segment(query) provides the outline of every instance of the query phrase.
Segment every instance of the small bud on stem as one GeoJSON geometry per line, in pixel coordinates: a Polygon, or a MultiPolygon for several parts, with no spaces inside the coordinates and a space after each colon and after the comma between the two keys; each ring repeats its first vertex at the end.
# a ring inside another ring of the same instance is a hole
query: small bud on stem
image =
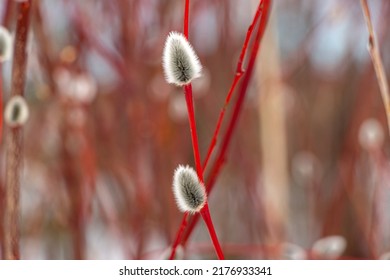
{"type": "Polygon", "coordinates": [[[0,62],[3,62],[9,60],[11,56],[12,52],[12,37],[8,30],[5,27],[1,26],[0,27],[0,62]]]}
{"type": "Polygon", "coordinates": [[[163,66],[167,82],[179,86],[188,85],[192,80],[201,76],[201,71],[202,67],[199,61],[199,59],[192,47],[183,34],[176,32],[171,32],[168,36],[165,45],[163,53],[163,66]]]}
{"type": "Polygon", "coordinates": [[[29,115],[29,111],[28,106],[25,100],[22,96],[13,96],[8,102],[5,109],[4,114],[4,118],[5,122],[8,126],[13,128],[18,127],[24,125],[27,120],[29,115]]]}
{"type": "Polygon", "coordinates": [[[173,190],[177,204],[180,210],[184,212],[188,212],[193,213],[198,212],[202,209],[206,202],[206,193],[204,185],[200,182],[196,173],[195,170],[188,166],[179,165],[179,167],[175,170],[174,174],[173,185],[173,190]]]}

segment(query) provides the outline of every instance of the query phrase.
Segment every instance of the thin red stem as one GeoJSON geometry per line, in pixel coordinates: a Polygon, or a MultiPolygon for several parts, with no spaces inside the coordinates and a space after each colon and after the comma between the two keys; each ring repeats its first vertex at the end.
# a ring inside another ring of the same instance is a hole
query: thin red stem
{"type": "MultiPolygon", "coordinates": [[[[0,145],[3,139],[3,80],[2,75],[3,77],[3,72],[2,65],[0,65],[0,145]]],[[[3,12],[1,22],[2,25],[6,27],[8,24],[11,14],[11,10],[12,6],[11,4],[11,0],[7,0],[5,3],[5,7],[3,8],[3,12]]],[[[5,213],[0,213],[0,259],[4,259],[4,228],[3,230],[4,222],[4,218],[3,214],[5,213]]],[[[5,190],[3,188],[3,180],[0,180],[0,205],[4,205],[4,194],[5,190]]]]}
{"type": "Polygon", "coordinates": [[[211,217],[208,205],[208,203],[206,203],[204,207],[201,209],[200,213],[202,216],[203,220],[204,220],[209,232],[211,238],[219,260],[223,260],[225,259],[215,231],[213,223],[211,217]]]}
{"type": "MultiPolygon", "coordinates": [[[[252,74],[254,64],[257,54],[261,38],[262,38],[266,25],[268,17],[269,9],[271,2],[270,0],[265,0],[260,2],[256,13],[251,25],[248,29],[247,36],[245,40],[237,66],[238,73],[240,73],[242,69],[242,63],[245,56],[246,50],[255,25],[261,15],[259,27],[253,48],[250,56],[246,78],[243,83],[240,89],[239,97],[235,106],[234,112],[227,131],[224,136],[222,147],[213,167],[211,176],[206,186],[209,194],[215,182],[221,168],[224,162],[225,154],[230,142],[230,139],[236,125],[239,113],[240,112],[250,78],[252,74]]],[[[225,105],[218,120],[216,131],[211,142],[207,157],[203,167],[206,167],[209,157],[216,143],[217,136],[221,125],[225,109],[225,105]]],[[[182,244],[185,245],[199,219],[199,215],[196,215],[191,218],[188,228],[184,236],[182,244]]],[[[229,102],[231,95],[239,79],[236,72],[236,76],[231,88],[226,99],[229,102]]],[[[187,220],[183,218],[182,224],[187,220]]]]}
{"type": "MultiPolygon", "coordinates": [[[[8,130],[5,149],[6,151],[6,174],[4,219],[3,223],[4,233],[4,258],[10,260],[19,259],[20,255],[19,244],[19,226],[20,204],[19,206],[20,179],[22,159],[22,128],[13,128],[8,130]]],[[[11,96],[23,96],[24,92],[27,60],[27,51],[26,51],[29,26],[30,9],[31,3],[29,2],[17,3],[17,20],[15,36],[14,51],[14,55],[12,71],[11,96]]]]}
{"type": "Polygon", "coordinates": [[[247,74],[244,79],[241,85],[237,101],[234,108],[233,114],[230,121],[222,142],[222,146],[213,169],[215,171],[211,173],[210,180],[208,192],[210,191],[218,174],[218,166],[224,162],[225,156],[231,140],[232,139],[232,135],[235,129],[242,106],[252,74],[260,45],[261,38],[262,38],[264,33],[268,17],[268,13],[269,7],[271,0],[264,0],[259,6],[260,10],[263,6],[264,11],[261,18],[259,27],[252,50],[248,66],[247,74]]]}
{"type": "MultiPolygon", "coordinates": [[[[224,136],[223,143],[221,150],[212,170],[212,175],[207,183],[208,191],[209,193],[212,188],[223,164],[226,151],[229,145],[231,136],[234,130],[238,115],[241,109],[242,102],[245,96],[246,89],[250,79],[253,69],[254,61],[255,61],[260,41],[264,32],[268,17],[268,13],[271,0],[265,0],[260,2],[256,13],[251,25],[248,29],[247,35],[242,49],[237,67],[237,72],[231,88],[226,99],[228,103],[232,93],[240,77],[237,78],[237,74],[241,72],[242,68],[242,63],[245,56],[249,41],[256,23],[260,19],[260,24],[252,51],[249,60],[248,70],[247,72],[246,79],[240,89],[239,98],[236,103],[234,113],[232,117],[227,131],[224,136]]],[[[208,160],[215,145],[225,111],[225,105],[221,112],[217,125],[216,131],[211,142],[204,166],[206,167],[208,160]]],[[[199,215],[191,217],[188,228],[184,236],[182,244],[186,243],[199,219],[199,215]]],[[[186,219],[183,218],[182,223],[186,223],[186,219]]],[[[242,76],[243,72],[242,73],[238,75],[242,76]]]]}
{"type": "MultiPolygon", "coordinates": [[[[191,84],[184,86],[188,115],[190,127],[193,149],[196,167],[197,173],[199,179],[203,184],[203,173],[200,156],[198,142],[195,117],[193,103],[192,88],[191,84]]],[[[216,252],[219,259],[224,259],[223,253],[216,234],[215,231],[207,203],[200,212],[206,224],[216,252]]],[[[184,223],[182,223],[178,232],[177,237],[172,248],[170,259],[173,259],[175,254],[176,249],[181,240],[182,235],[186,227],[187,213],[185,215],[184,223]]]]}
{"type": "Polygon", "coordinates": [[[184,35],[188,41],[189,29],[189,8],[190,0],[185,0],[185,4],[184,17],[184,35]]]}
{"type": "MultiPolygon", "coordinates": [[[[207,192],[210,193],[213,188],[222,166],[225,161],[226,153],[231,141],[232,136],[237,124],[238,118],[242,109],[243,102],[245,98],[247,90],[252,74],[260,45],[260,42],[263,36],[267,22],[271,4],[271,0],[264,0],[260,2],[258,9],[262,9],[259,26],[249,59],[247,71],[240,88],[238,98],[235,104],[234,110],[232,115],[226,132],[224,135],[221,148],[213,166],[209,179],[206,185],[207,192]]],[[[194,215],[189,222],[187,230],[183,238],[182,245],[186,243],[199,219],[199,215],[194,215]]]]}
{"type": "Polygon", "coordinates": [[[262,5],[260,4],[253,19],[251,24],[248,28],[246,36],[239,58],[237,65],[235,74],[234,79],[228,93],[223,107],[221,110],[213,137],[210,143],[206,158],[203,164],[203,169],[206,169],[208,162],[213,151],[216,145],[219,132],[224,118],[225,112],[228,106],[231,99],[233,93],[240,79],[245,71],[243,68],[243,62],[246,55],[247,50],[249,42],[253,32],[255,26],[259,19],[261,15],[262,9],[262,5]]]}
{"type": "MultiPolygon", "coordinates": [[[[186,101],[188,115],[194,155],[195,162],[197,174],[199,179],[202,183],[204,182],[203,175],[203,171],[200,156],[196,126],[193,102],[192,88],[191,83],[184,86],[184,89],[186,101]]],[[[214,246],[219,259],[224,259],[224,257],[216,234],[214,228],[209,211],[207,201],[205,207],[201,211],[202,216],[205,222],[207,227],[214,246]]],[[[175,254],[176,249],[181,239],[182,234],[184,231],[186,226],[186,222],[188,214],[186,213],[184,217],[179,230],[171,252],[170,259],[173,259],[175,254]]],[[[184,21],[184,35],[188,40],[189,26],[189,0],[186,0],[185,4],[184,21]]]]}
{"type": "MultiPolygon", "coordinates": [[[[191,84],[190,84],[183,87],[186,100],[187,109],[190,127],[194,157],[196,166],[196,171],[199,178],[203,183],[203,172],[201,164],[197,135],[196,128],[193,105],[192,88],[191,84]]],[[[173,261],[176,251],[177,247],[181,241],[181,239],[187,224],[188,213],[185,213],[181,223],[174,242],[172,246],[171,254],[169,259],[173,261]]],[[[184,19],[184,24],[183,22],[184,30],[184,35],[188,41],[189,27],[189,0],[185,0],[184,19]]]]}
{"type": "Polygon", "coordinates": [[[189,214],[190,213],[186,212],[183,217],[183,221],[184,221],[181,225],[179,231],[178,231],[174,242],[172,248],[170,255],[169,260],[173,260],[174,259],[177,247],[180,243],[183,234],[187,224],[187,218],[189,214]]]}
{"type": "Polygon", "coordinates": [[[203,184],[203,171],[201,163],[198,141],[195,118],[193,102],[192,88],[191,84],[189,84],[184,86],[185,95],[187,107],[189,122],[192,141],[193,149],[194,156],[197,174],[199,178],[199,179],[203,184]]]}

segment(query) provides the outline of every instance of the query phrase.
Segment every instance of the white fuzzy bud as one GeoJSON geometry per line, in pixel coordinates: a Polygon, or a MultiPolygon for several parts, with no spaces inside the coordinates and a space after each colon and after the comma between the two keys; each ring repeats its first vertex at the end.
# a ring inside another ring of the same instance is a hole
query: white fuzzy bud
{"type": "Polygon", "coordinates": [[[167,82],[175,85],[182,86],[190,83],[194,79],[200,77],[202,68],[198,57],[190,44],[183,34],[176,32],[171,32],[168,36],[165,45],[163,53],[163,66],[167,82]]]}
{"type": "Polygon", "coordinates": [[[306,251],[301,247],[295,244],[289,243],[283,243],[281,244],[280,253],[280,257],[281,259],[290,260],[303,260],[307,258],[306,251]]]}
{"type": "Polygon", "coordinates": [[[194,169],[188,166],[179,165],[179,167],[175,170],[174,174],[173,183],[173,190],[176,201],[179,209],[184,212],[189,212],[194,213],[200,211],[206,203],[206,193],[204,185],[200,182],[196,173],[194,169]]]}
{"type": "Polygon", "coordinates": [[[381,147],[384,141],[384,133],[383,128],[380,122],[373,118],[371,118],[366,120],[361,124],[359,132],[359,142],[363,149],[370,150],[377,149],[381,147]]]}
{"type": "Polygon", "coordinates": [[[292,161],[292,174],[295,179],[300,183],[304,183],[312,180],[316,177],[320,175],[320,163],[315,155],[308,151],[300,151],[293,156],[292,161]]]}
{"type": "Polygon", "coordinates": [[[313,256],[317,259],[336,259],[340,257],[342,255],[346,248],[347,243],[345,238],[341,236],[333,235],[335,236],[329,236],[321,239],[315,242],[312,248],[312,252],[313,256]]]}
{"type": "Polygon", "coordinates": [[[11,56],[12,52],[12,37],[8,30],[5,27],[1,26],[0,27],[0,62],[3,62],[9,60],[11,56]]]}
{"type": "Polygon", "coordinates": [[[27,121],[29,114],[29,109],[27,104],[25,100],[22,96],[14,96],[7,102],[4,113],[4,118],[5,122],[8,126],[13,128],[21,126],[27,121]]]}

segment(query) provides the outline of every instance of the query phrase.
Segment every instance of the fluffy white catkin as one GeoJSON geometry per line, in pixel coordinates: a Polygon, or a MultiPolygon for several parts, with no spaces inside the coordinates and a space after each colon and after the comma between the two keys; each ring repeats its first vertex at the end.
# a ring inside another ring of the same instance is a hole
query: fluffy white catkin
{"type": "Polygon", "coordinates": [[[14,96],[10,98],[10,99],[7,103],[5,108],[4,115],[4,120],[5,122],[8,126],[13,128],[21,126],[26,122],[29,116],[29,109],[27,104],[25,100],[22,96],[14,96]]]}
{"type": "Polygon", "coordinates": [[[322,259],[336,259],[340,257],[344,252],[346,248],[347,244],[347,243],[346,239],[342,236],[335,235],[331,236],[328,236],[318,240],[313,244],[312,249],[312,253],[315,258],[322,259]]]}
{"type": "Polygon", "coordinates": [[[188,166],[179,165],[174,173],[173,184],[173,190],[176,201],[179,209],[184,212],[189,212],[194,213],[200,211],[206,203],[206,193],[204,185],[200,182],[196,173],[194,169],[188,166]]]}
{"type": "Polygon", "coordinates": [[[12,52],[12,37],[8,30],[5,27],[1,26],[0,27],[0,62],[3,62],[9,60],[11,56],[12,52]]]}
{"type": "Polygon", "coordinates": [[[193,48],[183,34],[176,32],[170,32],[166,40],[163,55],[162,61],[165,77],[168,83],[174,84],[178,86],[182,86],[190,83],[194,79],[200,77],[202,68],[198,57],[195,52],[193,48]]]}

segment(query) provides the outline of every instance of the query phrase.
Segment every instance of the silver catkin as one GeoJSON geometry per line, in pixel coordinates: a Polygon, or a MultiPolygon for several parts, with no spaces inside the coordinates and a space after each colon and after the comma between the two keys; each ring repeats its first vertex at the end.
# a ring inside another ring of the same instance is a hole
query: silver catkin
{"type": "Polygon", "coordinates": [[[176,32],[171,32],[168,36],[165,45],[163,53],[163,67],[165,75],[167,82],[181,86],[185,85],[189,83],[194,79],[200,76],[202,67],[199,61],[198,57],[190,44],[183,34],[176,32]]]}
{"type": "Polygon", "coordinates": [[[8,30],[9,29],[4,28],[6,27],[0,26],[0,62],[4,62],[10,59],[11,58],[12,50],[12,37],[8,30]]]}
{"type": "Polygon", "coordinates": [[[200,211],[202,209],[206,202],[207,197],[204,185],[200,182],[196,173],[191,167],[187,166],[180,166],[174,171],[173,187],[175,198],[178,206],[181,211],[185,212],[187,211],[192,213],[200,211]]]}
{"type": "Polygon", "coordinates": [[[10,99],[7,103],[4,112],[4,120],[5,122],[8,126],[13,128],[21,126],[25,124],[29,116],[29,109],[27,103],[23,97],[21,96],[14,96],[10,98],[10,99]]]}

